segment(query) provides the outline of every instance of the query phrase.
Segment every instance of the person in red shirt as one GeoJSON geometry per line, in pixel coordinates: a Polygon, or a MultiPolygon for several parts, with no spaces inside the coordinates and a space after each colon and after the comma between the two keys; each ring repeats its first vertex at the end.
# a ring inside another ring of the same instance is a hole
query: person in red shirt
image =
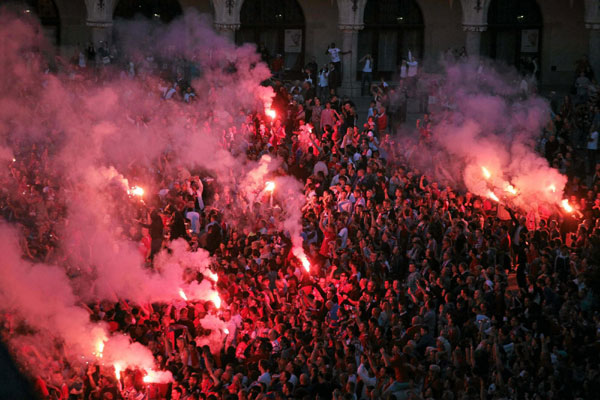
{"type": "MultiPolygon", "coordinates": [[[[320,248],[319,254],[324,257],[327,257],[329,254],[329,243],[336,240],[337,235],[336,234],[335,225],[330,221],[327,222],[327,226],[325,226],[325,218],[329,215],[325,212],[321,214],[321,218],[319,224],[319,226],[322,231],[324,235],[324,238],[320,248]]],[[[331,218],[331,216],[328,217],[331,218]]]]}
{"type": "Polygon", "coordinates": [[[387,132],[388,124],[388,117],[386,113],[385,107],[381,106],[378,113],[376,117],[376,123],[379,135],[383,135],[382,134],[387,132]]]}
{"type": "Polygon", "coordinates": [[[277,54],[275,59],[271,62],[271,69],[273,73],[276,77],[281,78],[283,74],[284,59],[283,58],[281,54],[277,54]]]}

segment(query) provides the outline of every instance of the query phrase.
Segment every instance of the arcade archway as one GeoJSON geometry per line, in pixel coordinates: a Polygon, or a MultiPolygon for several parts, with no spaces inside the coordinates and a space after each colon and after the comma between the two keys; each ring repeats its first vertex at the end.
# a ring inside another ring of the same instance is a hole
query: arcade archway
{"type": "Polygon", "coordinates": [[[177,0],[119,0],[116,7],[113,15],[115,19],[120,18],[127,19],[131,19],[137,16],[142,16],[149,19],[158,20],[165,23],[169,23],[175,18],[182,14],[182,8],[177,0]]]}
{"type": "Polygon", "coordinates": [[[536,0],[492,0],[488,12],[488,32],[484,35],[487,45],[482,46],[482,53],[492,58],[514,66],[522,73],[533,73],[537,63],[537,73],[540,69],[541,42],[543,21],[541,12],[536,0]]]}
{"type": "Polygon", "coordinates": [[[422,12],[415,0],[369,0],[366,5],[364,13],[364,29],[360,31],[358,38],[358,59],[360,60],[365,54],[370,53],[373,57],[376,74],[382,74],[387,80],[396,73],[403,59],[407,59],[409,50],[416,59],[422,59],[424,38],[424,22],[422,12]]]}
{"type": "Polygon", "coordinates": [[[236,33],[236,44],[255,43],[261,53],[263,60],[268,63],[279,53],[283,56],[285,69],[293,71],[300,71],[304,64],[305,40],[305,19],[303,11],[297,0],[281,0],[277,1],[263,0],[245,0],[242,6],[240,18],[241,26],[236,33]]]}
{"type": "Polygon", "coordinates": [[[24,13],[36,16],[40,21],[45,36],[52,44],[56,46],[60,45],[60,18],[58,8],[53,0],[26,0],[20,4],[24,13]]]}

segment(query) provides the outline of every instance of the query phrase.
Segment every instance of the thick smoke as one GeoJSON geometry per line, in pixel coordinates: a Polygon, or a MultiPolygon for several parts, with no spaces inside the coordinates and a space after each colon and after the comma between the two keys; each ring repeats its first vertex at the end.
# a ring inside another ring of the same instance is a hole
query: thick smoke
{"type": "Polygon", "coordinates": [[[71,353],[91,356],[96,350],[95,344],[106,337],[106,333],[103,327],[95,326],[89,322],[89,314],[82,308],[78,306],[78,300],[71,288],[64,271],[59,267],[40,264],[32,264],[21,259],[21,250],[18,243],[19,232],[3,223],[0,227],[0,240],[3,256],[0,265],[3,282],[0,292],[0,300],[3,310],[14,316],[15,325],[25,324],[34,331],[48,348],[53,348],[52,341],[58,337],[64,341],[66,350],[71,353]]]}
{"type": "Polygon", "coordinates": [[[519,84],[520,78],[514,73],[498,72],[491,66],[482,67],[466,63],[446,66],[446,75],[435,83],[440,87],[434,94],[443,109],[434,113],[431,128],[432,135],[427,145],[422,143],[411,155],[412,161],[438,181],[465,189],[475,194],[488,198],[497,197],[499,201],[511,207],[515,206],[528,210],[535,210],[542,205],[559,205],[567,179],[534,150],[550,115],[549,103],[539,96],[523,91],[519,84]]]}
{"type": "MultiPolygon", "coordinates": [[[[135,302],[170,301],[179,298],[182,289],[190,300],[220,301],[213,283],[206,279],[200,282],[185,279],[185,272],[205,273],[212,260],[205,251],[189,252],[184,242],[170,244],[171,254],[158,255],[154,272],[146,269],[136,243],[128,239],[129,220],[139,217],[127,194],[133,184],[146,188],[145,201],[154,203],[155,194],[184,171],[208,171],[220,184],[222,193],[244,193],[238,186],[253,179],[252,173],[261,164],[245,161],[245,139],[234,137],[234,155],[222,140],[230,126],[239,127],[246,114],[270,106],[272,90],[260,84],[271,75],[252,45],[237,47],[214,33],[202,17],[192,12],[167,26],[142,21],[118,23],[116,29],[122,44],[123,60],[134,63],[135,78],[117,68],[107,67],[97,74],[77,70],[45,56],[50,50],[41,37],[39,27],[10,13],[0,12],[0,160],[3,164],[18,163],[21,149],[42,143],[50,148],[43,161],[57,190],[57,198],[66,204],[66,218],[58,224],[61,247],[57,266],[31,264],[21,260],[16,231],[3,226],[0,233],[4,242],[2,308],[46,340],[28,342],[41,354],[61,342],[70,360],[97,356],[99,343],[106,341],[103,360],[123,367],[136,366],[148,370],[152,367],[152,355],[146,349],[123,338],[111,338],[103,326],[90,323],[87,311],[77,305],[82,301],[124,298],[135,302]],[[167,58],[192,61],[199,73],[190,77],[197,99],[190,105],[161,99],[170,84],[161,75],[186,75],[184,66],[174,66],[175,70],[164,70],[161,62],[167,58]],[[158,166],[164,181],[155,181],[135,171],[158,166]]],[[[292,210],[287,214],[296,221],[285,225],[297,236],[301,218],[292,210]]],[[[216,328],[218,323],[210,319],[206,324],[216,328]]],[[[222,329],[215,329],[215,334],[222,335],[222,329]]]]}
{"type": "Polygon", "coordinates": [[[0,228],[0,240],[3,257],[0,263],[0,272],[3,278],[3,284],[0,288],[0,308],[6,316],[10,316],[11,325],[10,329],[24,332],[23,336],[10,336],[9,343],[15,348],[21,362],[32,372],[43,375],[53,371],[53,357],[58,353],[75,362],[92,361],[100,357],[106,363],[142,368],[148,370],[154,369],[154,359],[152,353],[146,348],[137,343],[131,343],[129,339],[122,335],[110,336],[107,327],[102,323],[91,322],[87,311],[80,306],[80,300],[73,292],[64,270],[56,266],[29,263],[21,259],[21,250],[17,242],[18,232],[13,228],[1,223],[0,228]]]}

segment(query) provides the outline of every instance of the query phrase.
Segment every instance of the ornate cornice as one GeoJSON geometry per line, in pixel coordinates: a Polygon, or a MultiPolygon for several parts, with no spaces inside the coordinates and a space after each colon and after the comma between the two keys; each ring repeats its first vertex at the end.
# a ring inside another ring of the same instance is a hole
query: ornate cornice
{"type": "Polygon", "coordinates": [[[585,24],[585,28],[591,30],[600,30],[600,21],[596,22],[586,22],[585,24]]]}
{"type": "Polygon", "coordinates": [[[487,30],[487,25],[473,25],[463,24],[463,31],[470,32],[483,32],[487,30]]]}
{"type": "Polygon", "coordinates": [[[235,31],[239,29],[241,24],[237,23],[214,23],[214,26],[216,30],[221,31],[235,31]]]}
{"type": "Polygon", "coordinates": [[[86,23],[87,26],[91,27],[104,28],[108,28],[112,27],[113,23],[112,21],[95,21],[87,20],[86,23]]]}
{"type": "Polygon", "coordinates": [[[357,32],[363,29],[365,25],[361,24],[339,24],[338,27],[341,31],[357,32]]]}

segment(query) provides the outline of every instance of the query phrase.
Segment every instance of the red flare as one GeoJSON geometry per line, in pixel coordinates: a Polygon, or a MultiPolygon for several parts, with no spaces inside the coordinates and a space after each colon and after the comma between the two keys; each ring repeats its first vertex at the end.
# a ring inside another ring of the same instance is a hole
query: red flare
{"type": "Polygon", "coordinates": [[[562,208],[567,212],[570,213],[574,211],[573,207],[570,205],[567,199],[563,199],[561,203],[562,208]]]}
{"type": "Polygon", "coordinates": [[[179,294],[182,299],[186,301],[188,301],[188,299],[184,291],[182,290],[184,289],[179,289],[179,294]]]}
{"type": "Polygon", "coordinates": [[[143,196],[145,191],[144,190],[143,188],[138,186],[135,186],[131,188],[130,192],[132,195],[141,197],[143,196]]]}
{"type": "Polygon", "coordinates": [[[488,196],[490,199],[495,201],[498,202],[500,201],[498,197],[496,196],[494,192],[490,191],[488,192],[488,196]]]}
{"type": "Polygon", "coordinates": [[[485,167],[483,166],[481,167],[482,173],[483,175],[486,180],[491,178],[491,174],[489,170],[485,167]]]}
{"type": "Polygon", "coordinates": [[[265,114],[269,117],[274,120],[275,119],[277,115],[275,110],[269,108],[265,110],[265,114]]]}
{"type": "Polygon", "coordinates": [[[115,376],[117,380],[120,380],[121,378],[121,374],[122,368],[120,364],[116,363],[114,364],[115,376]]]}

